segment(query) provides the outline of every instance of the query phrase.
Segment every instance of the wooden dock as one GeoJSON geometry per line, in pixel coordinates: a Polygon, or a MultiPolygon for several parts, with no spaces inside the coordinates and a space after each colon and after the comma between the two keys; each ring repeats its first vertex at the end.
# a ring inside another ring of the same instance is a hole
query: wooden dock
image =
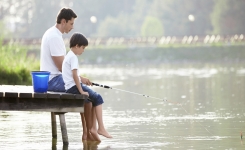
{"type": "Polygon", "coordinates": [[[15,85],[0,85],[0,110],[3,111],[30,111],[47,112],[51,112],[51,118],[52,136],[53,138],[57,138],[57,130],[56,119],[55,115],[59,115],[63,144],[67,145],[69,144],[66,126],[65,116],[64,114],[68,112],[84,112],[84,100],[88,98],[88,96],[84,95],[76,94],[72,94],[52,92],[42,93],[34,93],[33,91],[33,87],[31,86],[15,85]]]}

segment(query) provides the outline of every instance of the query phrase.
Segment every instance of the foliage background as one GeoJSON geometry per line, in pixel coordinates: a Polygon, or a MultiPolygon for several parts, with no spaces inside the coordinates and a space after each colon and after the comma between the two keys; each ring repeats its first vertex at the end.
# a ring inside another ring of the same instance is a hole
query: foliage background
{"type": "Polygon", "coordinates": [[[27,48],[23,46],[17,45],[10,43],[6,45],[2,45],[2,40],[0,40],[0,69],[0,84],[10,84],[14,85],[18,84],[31,85],[31,77],[30,72],[33,70],[39,70],[39,61],[33,56],[26,56],[28,55],[27,48]]]}
{"type": "Polygon", "coordinates": [[[229,34],[244,34],[245,32],[244,24],[245,10],[245,0],[132,0],[125,0],[121,1],[109,0],[37,0],[30,0],[0,0],[0,21],[2,21],[13,34],[13,37],[26,38],[40,38],[49,27],[55,24],[56,16],[59,10],[63,7],[69,7],[73,9],[78,16],[75,25],[74,31],[82,32],[89,37],[98,37],[121,36],[125,37],[138,36],[172,36],[195,35],[218,34],[224,35],[229,34]],[[148,18],[155,18],[160,25],[156,27],[146,27],[146,24],[151,24],[153,20],[148,18]],[[93,23],[89,20],[93,16],[97,17],[97,22],[93,23]],[[189,14],[194,16],[194,20],[192,21],[188,19],[189,14]],[[154,29],[159,32],[149,32],[154,29]]]}

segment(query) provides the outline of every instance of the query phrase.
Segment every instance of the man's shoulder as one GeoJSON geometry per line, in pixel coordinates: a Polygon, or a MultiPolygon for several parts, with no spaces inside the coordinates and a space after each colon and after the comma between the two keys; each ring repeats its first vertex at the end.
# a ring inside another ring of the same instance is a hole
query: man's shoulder
{"type": "Polygon", "coordinates": [[[52,38],[58,38],[61,39],[59,38],[63,39],[61,38],[63,37],[58,34],[56,28],[55,30],[55,26],[54,26],[50,28],[44,33],[43,38],[51,39],[52,38]]]}

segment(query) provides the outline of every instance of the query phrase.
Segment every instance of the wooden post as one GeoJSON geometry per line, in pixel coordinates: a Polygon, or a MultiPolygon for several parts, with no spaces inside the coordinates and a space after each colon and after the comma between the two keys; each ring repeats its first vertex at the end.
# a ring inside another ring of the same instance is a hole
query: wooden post
{"type": "Polygon", "coordinates": [[[67,131],[66,127],[66,123],[64,113],[60,114],[59,113],[60,123],[62,136],[63,142],[64,145],[68,145],[69,144],[68,139],[67,131]]]}
{"type": "Polygon", "coordinates": [[[57,150],[57,146],[56,148],[57,142],[57,138],[52,138],[52,150],[57,150]]]}
{"type": "Polygon", "coordinates": [[[52,137],[57,139],[57,129],[56,120],[56,116],[54,112],[51,112],[51,121],[52,133],[52,137]]]}

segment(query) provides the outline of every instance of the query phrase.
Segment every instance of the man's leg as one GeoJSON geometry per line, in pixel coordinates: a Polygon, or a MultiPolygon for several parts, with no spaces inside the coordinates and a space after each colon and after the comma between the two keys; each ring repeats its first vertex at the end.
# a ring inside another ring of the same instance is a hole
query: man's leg
{"type": "Polygon", "coordinates": [[[86,123],[84,115],[84,113],[80,113],[82,123],[83,131],[82,136],[82,140],[87,140],[87,133],[88,135],[87,130],[86,123]]]}
{"type": "Polygon", "coordinates": [[[96,118],[97,120],[96,116],[95,109],[96,108],[92,107],[92,117],[91,115],[92,119],[92,127],[90,128],[90,132],[93,136],[96,141],[101,141],[98,134],[97,129],[97,124],[96,126],[97,123],[96,118]]]}
{"type": "Polygon", "coordinates": [[[85,102],[84,107],[84,112],[86,123],[87,129],[86,133],[87,131],[87,140],[90,141],[100,141],[100,139],[98,140],[99,139],[94,137],[96,137],[96,135],[91,133],[90,130],[93,125],[92,116],[92,103],[90,102],[85,102]]]}

